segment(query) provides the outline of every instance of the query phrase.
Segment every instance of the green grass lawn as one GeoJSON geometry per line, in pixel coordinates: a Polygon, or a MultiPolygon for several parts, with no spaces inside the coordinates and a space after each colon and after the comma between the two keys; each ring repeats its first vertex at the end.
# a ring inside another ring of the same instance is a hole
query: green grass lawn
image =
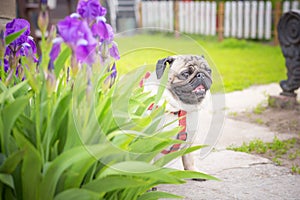
{"type": "Polygon", "coordinates": [[[208,60],[213,70],[214,82],[212,90],[216,92],[225,89],[226,92],[243,89],[253,85],[265,84],[279,81],[286,78],[286,70],[283,56],[279,46],[276,47],[260,43],[234,39],[226,39],[222,42],[218,42],[216,38],[212,37],[189,36],[183,35],[176,39],[172,34],[140,34],[140,35],[117,37],[116,40],[118,44],[121,58],[117,63],[118,69],[121,74],[126,73],[140,66],[147,65],[154,70],[157,60],[175,54],[203,54],[208,60]]]}

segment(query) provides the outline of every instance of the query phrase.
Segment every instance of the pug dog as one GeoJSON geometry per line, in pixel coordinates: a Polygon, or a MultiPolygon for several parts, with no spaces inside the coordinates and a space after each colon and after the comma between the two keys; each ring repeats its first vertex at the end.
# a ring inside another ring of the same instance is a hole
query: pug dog
{"type": "MultiPolygon", "coordinates": [[[[191,121],[198,118],[193,115],[204,99],[212,84],[211,69],[204,56],[192,55],[176,55],[158,60],[156,67],[156,72],[154,76],[152,73],[150,79],[158,81],[161,79],[169,64],[168,79],[164,94],[162,99],[167,101],[166,110],[170,113],[176,114],[183,111],[185,114],[186,122],[183,122],[188,126],[183,129],[186,131],[186,137],[180,138],[181,136],[177,135],[177,139],[185,140],[189,143],[191,143],[192,135],[197,134],[198,127],[190,128],[194,125],[187,120],[191,121]]],[[[194,164],[194,159],[192,154],[187,154],[182,157],[183,166],[185,170],[189,170],[198,171],[194,164]]],[[[155,92],[155,88],[148,87],[148,91],[155,92]]]]}

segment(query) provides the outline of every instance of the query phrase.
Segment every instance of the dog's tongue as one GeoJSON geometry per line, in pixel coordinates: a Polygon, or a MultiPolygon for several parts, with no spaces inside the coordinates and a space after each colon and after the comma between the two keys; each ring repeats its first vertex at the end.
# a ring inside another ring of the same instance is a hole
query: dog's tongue
{"type": "Polygon", "coordinates": [[[205,92],[205,88],[202,84],[200,85],[193,90],[193,92],[197,92],[195,93],[200,92],[205,92]]]}

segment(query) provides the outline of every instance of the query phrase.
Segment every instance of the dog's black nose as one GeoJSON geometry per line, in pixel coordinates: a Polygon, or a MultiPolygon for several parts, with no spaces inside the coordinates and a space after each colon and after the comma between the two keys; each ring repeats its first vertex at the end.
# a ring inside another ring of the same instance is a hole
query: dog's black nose
{"type": "Polygon", "coordinates": [[[205,74],[200,72],[199,74],[198,72],[197,76],[196,74],[197,78],[204,79],[205,78],[205,74]]]}

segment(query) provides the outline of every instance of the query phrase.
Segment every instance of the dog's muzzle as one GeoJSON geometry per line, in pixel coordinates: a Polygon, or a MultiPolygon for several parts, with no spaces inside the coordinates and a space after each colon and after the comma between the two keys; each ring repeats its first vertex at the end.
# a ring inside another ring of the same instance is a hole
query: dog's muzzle
{"type": "Polygon", "coordinates": [[[205,96],[208,89],[209,90],[210,89],[212,82],[211,76],[210,75],[206,70],[202,69],[198,69],[194,71],[194,73],[185,80],[179,82],[173,83],[171,81],[171,91],[183,102],[187,104],[197,104],[201,102],[205,96]]]}

